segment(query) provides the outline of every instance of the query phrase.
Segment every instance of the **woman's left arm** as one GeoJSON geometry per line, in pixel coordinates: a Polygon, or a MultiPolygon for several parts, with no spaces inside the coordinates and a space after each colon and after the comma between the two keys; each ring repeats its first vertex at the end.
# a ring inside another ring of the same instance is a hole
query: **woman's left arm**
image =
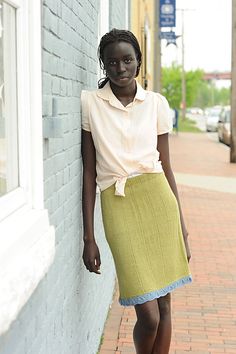
{"type": "Polygon", "coordinates": [[[191,256],[190,247],[189,249],[188,240],[188,233],[185,225],[181,207],[177,188],[174,175],[172,170],[170,161],[169,148],[168,133],[160,135],[158,135],[157,150],[159,151],[160,155],[160,159],[162,163],[163,170],[170,186],[177,200],[179,207],[180,216],[182,231],[186,249],[187,257],[188,261],[190,260],[191,256]]]}

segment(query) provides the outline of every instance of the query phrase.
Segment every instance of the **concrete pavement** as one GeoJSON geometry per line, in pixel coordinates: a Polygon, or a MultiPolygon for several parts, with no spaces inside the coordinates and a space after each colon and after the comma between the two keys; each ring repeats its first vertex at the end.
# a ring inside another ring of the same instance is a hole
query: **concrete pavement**
{"type": "MultiPolygon", "coordinates": [[[[208,137],[207,134],[201,133],[197,134],[179,133],[170,137],[170,146],[173,168],[176,178],[182,206],[189,234],[192,253],[191,270],[193,277],[193,283],[172,293],[172,305],[173,333],[170,354],[182,354],[188,352],[201,354],[236,353],[236,230],[236,198],[235,194],[236,178],[236,164],[229,164],[229,148],[208,137]]],[[[118,291],[115,296],[105,328],[100,354],[122,354],[135,353],[132,337],[132,329],[135,322],[135,314],[133,308],[123,308],[117,303],[118,291]]]]}

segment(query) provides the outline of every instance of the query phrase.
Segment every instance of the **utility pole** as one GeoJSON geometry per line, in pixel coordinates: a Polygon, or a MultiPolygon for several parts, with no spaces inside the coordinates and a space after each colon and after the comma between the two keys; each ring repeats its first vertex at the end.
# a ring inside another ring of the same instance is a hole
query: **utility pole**
{"type": "Polygon", "coordinates": [[[182,119],[185,120],[186,116],[186,85],[185,68],[185,51],[184,34],[184,9],[181,9],[182,21],[182,100],[181,104],[182,108],[182,119]]]}
{"type": "Polygon", "coordinates": [[[185,43],[184,39],[185,35],[184,16],[185,11],[195,11],[195,9],[191,9],[181,8],[179,9],[177,9],[177,11],[181,11],[182,30],[182,72],[181,78],[182,94],[181,104],[182,112],[182,119],[184,120],[186,117],[186,83],[185,64],[185,43]]]}
{"type": "Polygon", "coordinates": [[[236,163],[236,0],[232,0],[232,67],[231,71],[232,71],[231,92],[231,136],[230,155],[230,162],[232,163],[236,163]]]}

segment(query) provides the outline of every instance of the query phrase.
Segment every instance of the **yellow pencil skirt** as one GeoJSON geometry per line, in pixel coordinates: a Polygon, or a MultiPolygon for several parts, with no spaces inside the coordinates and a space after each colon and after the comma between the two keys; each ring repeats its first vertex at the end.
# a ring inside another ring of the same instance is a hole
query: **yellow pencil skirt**
{"type": "Polygon", "coordinates": [[[103,221],[106,238],[111,250],[114,259],[119,286],[120,296],[119,301],[121,305],[127,306],[141,304],[163,296],[175,289],[192,281],[187,259],[181,228],[178,204],[165,176],[164,173],[147,173],[128,179],[125,188],[125,197],[115,195],[115,185],[111,186],[101,193],[101,204],[103,221]]]}

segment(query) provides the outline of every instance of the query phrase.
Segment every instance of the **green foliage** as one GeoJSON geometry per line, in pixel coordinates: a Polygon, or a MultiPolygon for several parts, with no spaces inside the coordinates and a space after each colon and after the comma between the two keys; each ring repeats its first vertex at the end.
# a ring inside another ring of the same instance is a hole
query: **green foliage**
{"type": "Polygon", "coordinates": [[[170,106],[174,108],[178,108],[180,107],[181,97],[181,67],[174,64],[173,63],[172,67],[165,68],[165,66],[162,70],[162,92],[169,102],[170,106]]]}
{"type": "Polygon", "coordinates": [[[204,81],[202,81],[199,86],[195,101],[194,102],[193,106],[201,107],[202,108],[209,107],[214,105],[212,101],[212,91],[209,86],[208,82],[204,81]]]}
{"type": "Polygon", "coordinates": [[[183,121],[182,117],[180,117],[179,122],[178,131],[181,132],[185,132],[198,133],[202,131],[196,126],[196,122],[190,119],[186,118],[183,121]]]}
{"type": "Polygon", "coordinates": [[[186,105],[187,107],[191,107],[195,105],[194,104],[199,88],[199,86],[203,80],[203,71],[198,69],[198,70],[186,72],[186,105]]]}
{"type": "MultiPolygon", "coordinates": [[[[163,95],[167,98],[169,102],[171,107],[180,108],[182,93],[181,82],[182,84],[182,71],[181,67],[173,63],[171,67],[164,67],[162,70],[162,87],[163,87],[162,91],[163,95]]],[[[196,70],[194,71],[190,71],[185,73],[186,83],[186,105],[190,107],[193,103],[196,98],[198,85],[199,85],[202,79],[203,74],[203,70],[196,70]]]]}
{"type": "Polygon", "coordinates": [[[203,108],[218,105],[229,105],[230,103],[230,88],[222,88],[220,89],[215,86],[212,82],[203,81],[200,86],[198,92],[196,99],[193,105],[194,106],[202,107],[203,108]]]}
{"type": "MultiPolygon", "coordinates": [[[[186,107],[199,107],[203,108],[212,106],[217,105],[226,105],[230,104],[230,88],[222,88],[220,89],[215,86],[214,83],[203,80],[203,76],[204,72],[199,69],[193,71],[189,71],[185,73],[186,83],[186,107]]],[[[163,95],[167,98],[171,107],[179,109],[180,107],[182,95],[182,70],[181,66],[174,64],[170,67],[166,67],[162,68],[162,91],[163,95]]]]}

